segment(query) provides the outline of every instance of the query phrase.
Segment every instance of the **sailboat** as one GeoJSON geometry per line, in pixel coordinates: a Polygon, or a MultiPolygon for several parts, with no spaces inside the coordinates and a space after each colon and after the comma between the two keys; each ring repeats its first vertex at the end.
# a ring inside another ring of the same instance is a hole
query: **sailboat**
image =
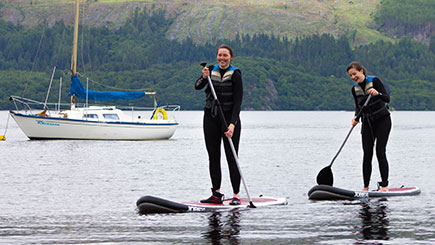
{"type": "MultiPolygon", "coordinates": [[[[71,85],[69,93],[71,102],[68,109],[64,110],[60,110],[60,103],[47,103],[48,95],[44,103],[17,96],[11,96],[10,99],[15,105],[16,110],[9,111],[17,124],[29,139],[34,140],[62,139],[81,140],[147,140],[168,139],[172,137],[176,129],[179,124],[176,120],[175,116],[180,109],[180,105],[168,105],[161,107],[157,107],[156,91],[121,92],[117,91],[97,91],[89,90],[83,86],[76,71],[77,55],[79,11],[79,0],[76,0],[74,31],[73,44],[71,63],[71,85]],[[130,107],[128,112],[114,106],[88,106],[88,100],[106,101],[109,100],[125,100],[136,99],[148,95],[154,97],[154,105],[148,112],[150,114],[146,116],[140,115],[148,111],[141,111],[143,108],[136,108],[130,107]],[[85,99],[86,102],[82,108],[75,103],[76,98],[85,99]],[[36,104],[43,105],[42,110],[35,110],[30,107],[36,104]],[[23,106],[24,109],[20,110],[18,105],[23,106]],[[55,106],[54,110],[49,109],[50,106],[55,106]]],[[[54,71],[53,73],[49,88],[53,79],[54,71]]]]}

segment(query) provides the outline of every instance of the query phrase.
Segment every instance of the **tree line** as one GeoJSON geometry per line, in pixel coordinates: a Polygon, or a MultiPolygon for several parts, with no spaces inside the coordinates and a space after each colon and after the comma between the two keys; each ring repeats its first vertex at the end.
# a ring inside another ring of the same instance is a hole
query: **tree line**
{"type": "Polygon", "coordinates": [[[435,8],[435,1],[429,0],[381,0],[381,1],[375,14],[374,19],[379,29],[383,31],[387,31],[396,35],[403,36],[415,33],[428,33],[429,37],[434,32],[435,14],[434,16],[435,8]]]}
{"type": "MultiPolygon", "coordinates": [[[[226,43],[233,47],[236,57],[233,63],[242,69],[245,97],[243,109],[269,110],[347,110],[354,108],[350,92],[351,83],[345,71],[346,66],[353,60],[358,60],[367,67],[369,73],[379,76],[384,82],[392,97],[391,107],[400,110],[435,110],[435,84],[433,78],[435,74],[435,38],[427,45],[406,38],[394,43],[381,41],[360,47],[349,47],[350,40],[345,36],[337,37],[327,34],[300,37],[293,40],[263,34],[247,35],[238,35],[232,40],[213,40],[203,45],[196,45],[190,38],[182,41],[166,39],[166,34],[174,20],[167,17],[163,10],[137,9],[120,29],[113,30],[103,27],[81,26],[78,56],[78,70],[82,75],[82,83],[87,76],[91,78],[90,89],[106,89],[101,84],[113,87],[131,89],[151,88],[157,91],[162,104],[180,104],[183,109],[202,109],[204,96],[193,89],[193,82],[200,74],[200,61],[214,63],[216,49],[219,44],[226,43]]],[[[0,71],[0,84],[4,89],[0,90],[0,109],[10,109],[12,105],[6,100],[10,94],[21,95],[41,100],[45,95],[53,66],[57,65],[56,80],[63,76],[63,81],[68,81],[69,77],[72,35],[72,27],[59,22],[52,26],[42,24],[35,28],[29,29],[0,20],[0,71]]],[[[142,101],[120,103],[144,105],[142,101]]],[[[64,85],[62,94],[67,94],[68,86],[64,85]]],[[[53,93],[50,99],[58,101],[53,93]]]]}

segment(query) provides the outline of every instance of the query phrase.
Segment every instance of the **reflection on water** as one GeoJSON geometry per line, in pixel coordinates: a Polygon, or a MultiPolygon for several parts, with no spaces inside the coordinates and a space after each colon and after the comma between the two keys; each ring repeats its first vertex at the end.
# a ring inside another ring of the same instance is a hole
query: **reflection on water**
{"type": "MultiPolygon", "coordinates": [[[[208,161],[203,136],[202,111],[180,111],[180,126],[170,141],[30,141],[10,118],[6,141],[0,141],[0,244],[71,244],[108,243],[131,244],[335,244],[369,243],[435,244],[435,204],[433,179],[435,156],[434,152],[435,112],[392,112],[395,122],[389,145],[389,159],[395,166],[391,186],[406,184],[420,186],[423,194],[413,197],[389,197],[388,202],[378,203],[372,198],[368,204],[354,201],[348,207],[337,201],[310,202],[305,194],[315,183],[315,177],[336,152],[338,145],[349,130],[349,121],[354,112],[271,111],[267,112],[243,111],[244,131],[240,154],[242,169],[253,195],[288,197],[289,205],[216,213],[195,213],[139,216],[135,211],[137,199],[145,195],[156,195],[173,200],[193,201],[209,192],[202,187],[209,186],[208,161]]],[[[352,189],[360,188],[361,168],[359,163],[362,152],[360,135],[356,130],[350,137],[333,170],[336,186],[352,189]]],[[[225,173],[221,190],[231,192],[229,176],[225,173]]],[[[0,114],[0,130],[5,128],[8,112],[3,110],[0,114]]],[[[227,171],[227,164],[223,164],[222,171],[227,171]]]]}
{"type": "Polygon", "coordinates": [[[386,199],[381,199],[374,202],[367,201],[362,203],[362,206],[359,215],[361,219],[361,227],[360,231],[362,235],[364,240],[389,240],[389,236],[388,232],[389,222],[388,215],[389,211],[387,203],[382,201],[386,199]]]}
{"type": "Polygon", "coordinates": [[[241,226],[240,225],[240,219],[241,215],[238,210],[233,210],[233,211],[221,213],[219,212],[213,212],[209,217],[209,224],[208,231],[203,234],[203,238],[207,239],[213,244],[220,244],[225,243],[236,244],[240,244],[239,235],[241,226]]]}

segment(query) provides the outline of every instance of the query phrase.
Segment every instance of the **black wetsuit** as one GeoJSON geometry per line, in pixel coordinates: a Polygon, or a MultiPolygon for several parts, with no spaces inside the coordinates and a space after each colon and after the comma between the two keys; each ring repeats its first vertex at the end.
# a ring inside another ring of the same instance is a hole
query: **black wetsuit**
{"type": "MultiPolygon", "coordinates": [[[[362,145],[364,153],[363,160],[363,173],[364,187],[368,187],[369,185],[372,169],[372,162],[374,144],[376,140],[376,155],[378,160],[381,178],[382,182],[379,184],[383,187],[388,186],[389,167],[386,155],[386,147],[391,129],[392,125],[390,114],[386,105],[391,100],[380,79],[375,77],[373,80],[373,88],[377,90],[380,94],[373,97],[365,110],[363,111],[361,132],[362,136],[362,145]]],[[[355,114],[359,112],[365,99],[357,98],[354,87],[352,90],[352,94],[355,100],[356,109],[355,114]]],[[[364,90],[366,85],[365,81],[364,83],[357,84],[364,90]]]]}
{"type": "MultiPolygon", "coordinates": [[[[225,152],[228,163],[233,192],[237,194],[240,190],[240,184],[241,178],[231,149],[227,138],[223,133],[227,131],[216,107],[213,101],[213,96],[209,87],[207,79],[203,79],[202,76],[195,82],[195,89],[199,90],[203,88],[207,85],[205,92],[206,94],[206,103],[204,109],[203,127],[206,146],[209,157],[209,170],[213,189],[216,190],[220,189],[222,176],[221,171],[221,164],[220,160],[221,156],[221,142],[223,138],[225,152]]],[[[227,98],[223,98],[223,94],[215,87],[218,99],[222,105],[222,101],[226,101],[231,106],[223,106],[226,122],[229,124],[233,123],[235,127],[232,138],[232,140],[237,153],[240,139],[241,128],[241,124],[239,116],[241,108],[242,98],[243,92],[242,79],[240,70],[235,70],[231,78],[232,95],[229,102],[227,98]]],[[[220,70],[221,76],[228,70],[220,70]]],[[[209,69],[210,71],[214,68],[210,65],[209,69]]]]}

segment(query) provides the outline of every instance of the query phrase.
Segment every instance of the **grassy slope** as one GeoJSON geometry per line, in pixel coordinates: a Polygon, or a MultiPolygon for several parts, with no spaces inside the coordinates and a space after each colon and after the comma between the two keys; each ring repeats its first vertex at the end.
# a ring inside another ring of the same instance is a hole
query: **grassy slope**
{"type": "MultiPolygon", "coordinates": [[[[265,33],[283,36],[290,38],[318,33],[330,33],[337,36],[344,34],[351,35],[355,30],[354,44],[357,45],[388,38],[375,30],[371,16],[380,0],[351,1],[347,0],[295,0],[289,1],[275,0],[148,0],[87,0],[82,0],[82,6],[81,10],[84,22],[93,25],[104,25],[115,28],[123,23],[136,7],[146,6],[150,8],[153,4],[156,8],[165,8],[171,16],[177,18],[168,33],[168,38],[181,40],[190,37],[200,44],[208,40],[215,40],[221,38],[233,38],[236,33],[245,34],[265,33]]],[[[44,19],[51,23],[61,19],[70,24],[73,20],[72,12],[73,0],[6,0],[2,11],[2,18],[17,23],[21,23],[27,26],[32,26],[44,19]]]]}

